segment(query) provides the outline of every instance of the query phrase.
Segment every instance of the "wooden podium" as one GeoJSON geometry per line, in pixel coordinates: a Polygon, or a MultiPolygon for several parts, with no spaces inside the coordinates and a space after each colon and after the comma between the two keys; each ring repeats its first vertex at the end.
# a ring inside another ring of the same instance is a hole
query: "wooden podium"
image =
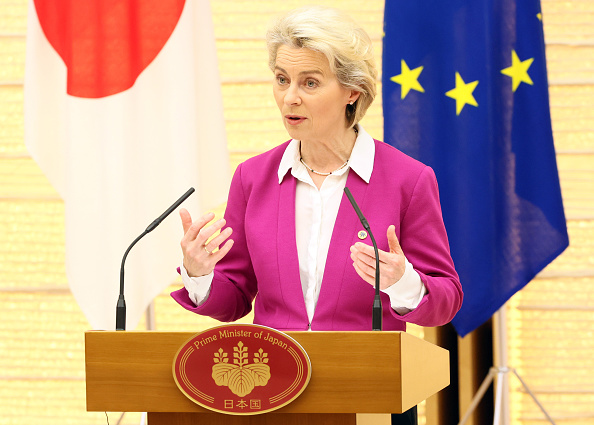
{"type": "Polygon", "coordinates": [[[301,344],[309,356],[312,366],[311,380],[303,393],[289,405],[268,414],[245,416],[225,415],[207,410],[189,400],[176,386],[172,372],[172,362],[178,350],[195,333],[181,332],[90,331],[85,334],[87,411],[148,412],[148,425],[230,424],[234,425],[293,424],[321,425],[356,424],[356,413],[401,413],[449,385],[449,358],[446,350],[404,332],[285,332],[301,344]]]}

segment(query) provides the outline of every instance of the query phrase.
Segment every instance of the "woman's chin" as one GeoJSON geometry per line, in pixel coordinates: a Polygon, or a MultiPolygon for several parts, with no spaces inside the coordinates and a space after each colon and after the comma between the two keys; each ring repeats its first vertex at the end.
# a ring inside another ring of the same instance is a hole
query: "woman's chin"
{"type": "Polygon", "coordinates": [[[299,126],[289,125],[291,124],[285,124],[285,127],[289,135],[292,139],[301,140],[304,134],[302,130],[299,126]]]}

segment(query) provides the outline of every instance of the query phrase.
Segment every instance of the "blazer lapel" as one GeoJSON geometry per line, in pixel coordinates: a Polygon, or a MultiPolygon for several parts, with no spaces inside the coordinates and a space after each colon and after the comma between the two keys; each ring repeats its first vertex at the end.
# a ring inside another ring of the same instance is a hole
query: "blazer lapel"
{"type": "MultiPolygon", "coordinates": [[[[325,318],[332,317],[337,306],[336,299],[341,289],[345,273],[351,267],[350,256],[350,247],[358,240],[357,235],[358,231],[363,229],[357,215],[345,194],[343,193],[330,244],[323,278],[315,316],[319,313],[325,318]]],[[[351,192],[355,200],[360,207],[364,205],[368,184],[351,170],[347,179],[346,186],[351,192]]]]}
{"type": "Polygon", "coordinates": [[[280,185],[280,192],[278,209],[279,213],[277,239],[280,286],[279,290],[281,291],[283,299],[286,305],[299,305],[298,309],[307,319],[307,314],[305,304],[299,270],[299,264],[296,241],[295,212],[296,179],[292,177],[289,171],[280,185]]]}

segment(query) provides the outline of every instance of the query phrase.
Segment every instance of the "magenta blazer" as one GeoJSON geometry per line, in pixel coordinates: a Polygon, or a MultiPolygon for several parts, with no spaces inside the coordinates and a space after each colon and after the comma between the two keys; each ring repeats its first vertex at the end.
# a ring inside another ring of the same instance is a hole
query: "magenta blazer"
{"type": "MultiPolygon", "coordinates": [[[[309,326],[300,279],[295,231],[295,205],[296,179],[288,172],[280,185],[277,177],[279,164],[288,142],[248,160],[238,167],[232,180],[225,217],[228,224],[233,230],[234,247],[216,266],[210,295],[203,305],[196,307],[189,298],[185,288],[173,292],[172,297],[187,310],[227,322],[236,320],[250,313],[254,299],[254,323],[282,330],[307,330],[309,326]]],[[[390,306],[389,297],[382,292],[384,330],[405,330],[407,322],[430,327],[444,324],[450,321],[461,307],[463,293],[450,253],[446,232],[442,218],[436,179],[433,170],[390,146],[377,140],[373,171],[368,185],[351,169],[346,183],[367,219],[380,249],[389,250],[386,232],[389,225],[394,224],[403,252],[419,274],[428,291],[417,309],[401,317],[390,306]]],[[[331,240],[323,279],[311,329],[316,330],[371,330],[371,318],[374,289],[357,275],[350,258],[350,246],[359,241],[357,234],[363,228],[347,197],[343,194],[331,240]]],[[[369,236],[363,241],[372,245],[369,236]]]]}

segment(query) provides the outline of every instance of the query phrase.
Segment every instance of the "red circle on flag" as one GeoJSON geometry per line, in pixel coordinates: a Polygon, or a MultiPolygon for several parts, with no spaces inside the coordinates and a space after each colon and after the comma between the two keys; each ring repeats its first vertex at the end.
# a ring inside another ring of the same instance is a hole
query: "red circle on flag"
{"type": "Polygon", "coordinates": [[[170,37],[180,18],[185,4],[185,0],[138,0],[132,1],[110,0],[34,0],[35,9],[42,29],[49,42],[63,60],[67,68],[67,91],[69,95],[86,98],[99,98],[122,92],[132,87],[139,76],[155,58],[170,37]]]}
{"type": "Polygon", "coordinates": [[[296,399],[305,389],[311,377],[311,365],[308,355],[297,341],[285,334],[274,329],[258,325],[239,324],[216,327],[195,335],[181,347],[174,358],[173,373],[177,386],[189,399],[207,409],[221,413],[237,415],[251,415],[265,413],[281,408],[296,399]]]}

